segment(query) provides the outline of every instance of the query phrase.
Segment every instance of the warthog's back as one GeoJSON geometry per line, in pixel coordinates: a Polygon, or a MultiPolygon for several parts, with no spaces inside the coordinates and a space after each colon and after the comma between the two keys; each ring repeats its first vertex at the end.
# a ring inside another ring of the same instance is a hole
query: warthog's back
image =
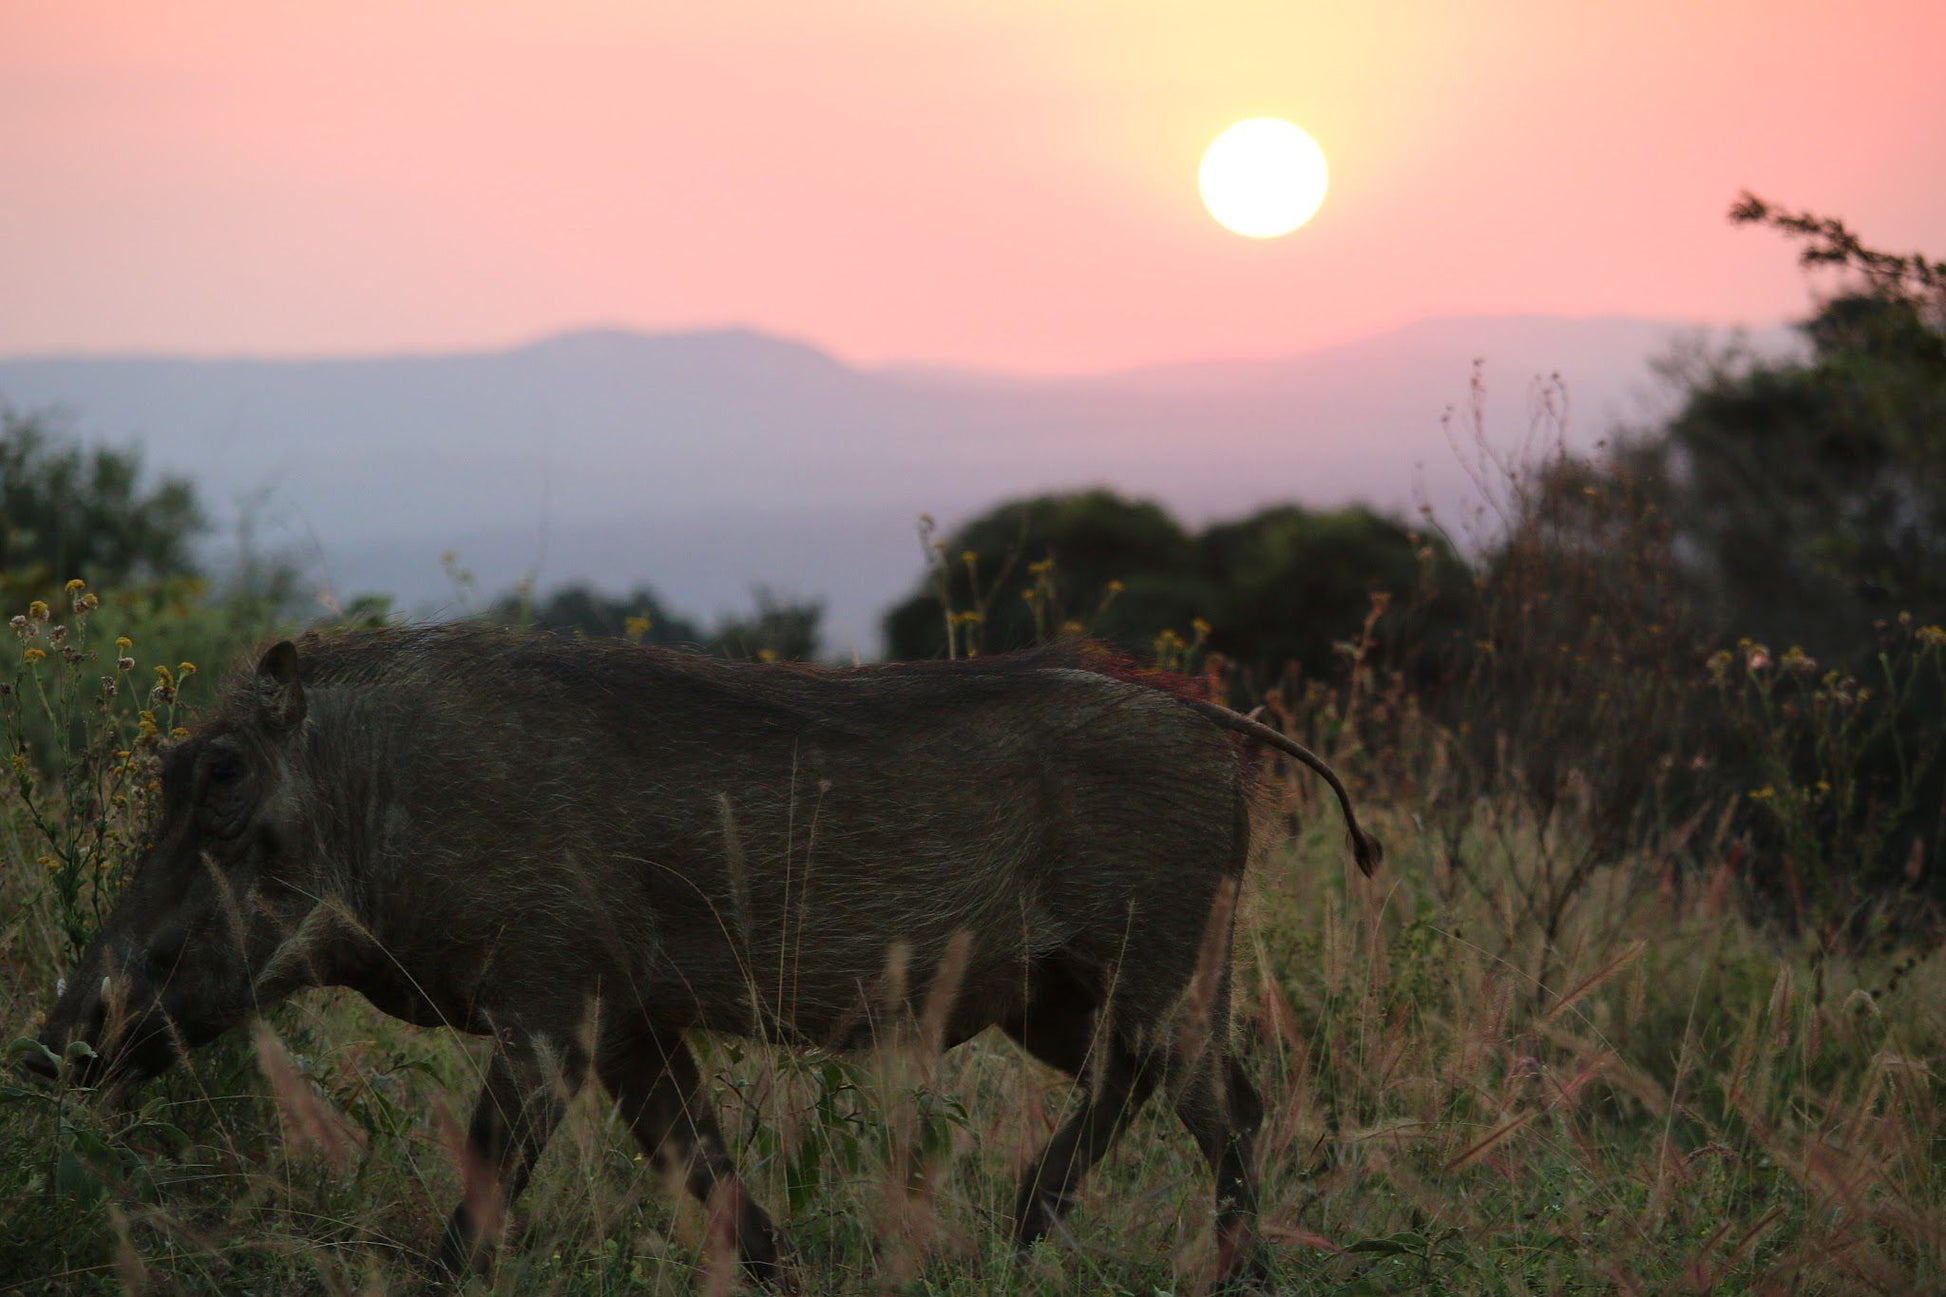
{"type": "MultiPolygon", "coordinates": [[[[300,651],[322,755],[367,793],[346,828],[367,838],[368,883],[396,892],[398,927],[381,939],[422,950],[433,944],[494,980],[517,977],[585,993],[591,969],[604,994],[638,997],[664,1017],[688,1004],[697,1023],[747,1030],[753,995],[769,1025],[819,1040],[856,1030],[902,949],[911,987],[922,992],[956,932],[973,939],[962,997],[975,1007],[1017,994],[1028,962],[1065,950],[1089,967],[1192,960],[1219,880],[1242,867],[1241,766],[1227,735],[1165,693],[1049,657],[840,669],[726,664],[696,655],[470,627],[369,632],[305,642],[300,651]]],[[[1187,967],[1151,969],[1157,986],[1181,986],[1187,967]]]]}

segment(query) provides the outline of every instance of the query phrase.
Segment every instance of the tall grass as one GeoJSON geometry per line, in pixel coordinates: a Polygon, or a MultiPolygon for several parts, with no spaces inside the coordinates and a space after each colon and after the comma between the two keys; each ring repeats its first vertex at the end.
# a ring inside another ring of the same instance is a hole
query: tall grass
{"type": "MultiPolygon", "coordinates": [[[[1369,635],[1341,681],[1273,694],[1268,711],[1360,780],[1361,811],[1390,847],[1386,870],[1360,879],[1314,786],[1291,776],[1241,896],[1233,1032],[1268,1101],[1261,1156],[1274,1286],[1285,1292],[1914,1291],[1946,1289],[1946,1172],[1938,1155],[1946,970],[1932,950],[1800,932],[1762,917],[1727,846],[1721,808],[1616,819],[1599,734],[1545,779],[1513,777],[1522,753],[1443,723],[1365,654],[1369,635]]],[[[416,1291],[447,1211],[463,1192],[462,1115],[478,1087],[484,1047],[457,1034],[404,1027],[342,991],[306,994],[146,1087],[111,1098],[0,1080],[0,1291],[416,1291]]],[[[1152,1104],[1092,1176],[1064,1229],[1023,1257],[1007,1231],[1019,1171],[1075,1099],[1063,1080],[992,1035],[940,1056],[922,1023],[874,1053],[847,1057],[719,1039],[697,1042],[747,1184],[787,1230],[804,1292],[1202,1292],[1218,1266],[1205,1163],[1163,1104],[1152,1104]]],[[[600,1093],[590,1086],[551,1145],[484,1290],[504,1293],[723,1292],[736,1286],[723,1204],[695,1205],[647,1163],[600,1093]]],[[[102,675],[97,662],[25,655],[0,676],[37,708],[7,710],[7,739],[30,773],[0,806],[0,1015],[27,1036],[93,917],[44,859],[102,812],[86,753],[99,746],[140,776],[143,727],[125,692],[106,707],[74,682],[102,675]]],[[[1763,677],[1723,677],[1757,732],[1799,751],[1763,677]]],[[[1573,672],[1543,680],[1560,725],[1575,724],[1573,672]]],[[[1174,665],[1197,667],[1195,629],[1157,648],[1174,665]]],[[[954,622],[963,651],[978,647],[978,618],[954,622]]],[[[1052,606],[1058,572],[1037,573],[1052,606]]]]}

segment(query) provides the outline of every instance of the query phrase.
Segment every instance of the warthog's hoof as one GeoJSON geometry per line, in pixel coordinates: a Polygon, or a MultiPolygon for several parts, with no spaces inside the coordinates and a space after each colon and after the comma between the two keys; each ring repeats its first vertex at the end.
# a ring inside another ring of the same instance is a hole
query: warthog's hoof
{"type": "Polygon", "coordinates": [[[1217,1278],[1212,1290],[1218,1293],[1233,1294],[1268,1291],[1271,1284],[1270,1255],[1252,1226],[1241,1222],[1219,1227],[1217,1242],[1217,1278]]]}
{"type": "Polygon", "coordinates": [[[466,1218],[466,1209],[463,1207],[447,1220],[439,1246],[427,1260],[426,1277],[435,1288],[455,1289],[463,1285],[468,1278],[487,1275],[492,1266],[492,1241],[480,1231],[471,1227],[466,1218]]]}
{"type": "Polygon", "coordinates": [[[741,1267],[747,1276],[766,1291],[795,1297],[802,1291],[795,1259],[774,1227],[769,1227],[757,1239],[739,1238],[739,1244],[743,1251],[741,1267]]]}
{"type": "Polygon", "coordinates": [[[1024,1252],[1056,1231],[1057,1226],[1072,1206],[1072,1196],[1044,1190],[1021,1195],[1016,1207],[1014,1238],[1019,1249],[1024,1252]]]}

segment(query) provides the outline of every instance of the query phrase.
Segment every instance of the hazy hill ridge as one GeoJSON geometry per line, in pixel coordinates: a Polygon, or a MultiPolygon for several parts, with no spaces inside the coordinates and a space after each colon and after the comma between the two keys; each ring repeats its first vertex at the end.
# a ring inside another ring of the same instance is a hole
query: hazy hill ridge
{"type": "Polygon", "coordinates": [[[915,514],[928,509],[945,522],[1009,494],[1099,483],[1161,498],[1192,522],[1286,499],[1323,506],[1362,498],[1403,512],[1421,489],[1441,510],[1455,510],[1470,488],[1439,424],[1443,408],[1464,401],[1473,358],[1486,358],[1493,424],[1510,442],[1525,434],[1528,383],[1538,373],[1561,372],[1573,393],[1573,438],[1590,443],[1620,418],[1639,418],[1652,385],[1646,362],[1687,330],[1675,323],[1623,318],[1492,317],[1436,320],[1291,358],[1168,365],[1109,375],[1053,379],[915,369],[854,370],[810,346],[742,330],[653,335],[617,330],[576,332],[493,353],[308,360],[58,357],[0,360],[0,399],[22,409],[64,408],[88,437],[144,444],[150,464],[192,474],[218,512],[267,491],[266,539],[299,547],[339,594],[381,588],[416,606],[450,597],[437,556],[456,548],[490,590],[536,571],[543,584],[583,575],[614,586],[647,579],[675,605],[705,614],[741,601],[752,581],[828,599],[832,647],[875,652],[875,615],[916,578],[915,514]]]}

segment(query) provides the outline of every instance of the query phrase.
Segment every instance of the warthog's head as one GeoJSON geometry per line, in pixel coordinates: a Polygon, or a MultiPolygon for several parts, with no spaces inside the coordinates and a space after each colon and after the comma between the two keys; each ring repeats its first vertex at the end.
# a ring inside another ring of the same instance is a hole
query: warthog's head
{"type": "MultiPolygon", "coordinates": [[[[268,650],[253,675],[200,730],[171,749],[163,759],[160,796],[134,876],[93,944],[65,982],[40,1039],[46,1049],[74,1060],[73,1076],[79,1083],[154,1075],[250,1013],[311,980],[292,948],[316,906],[318,865],[306,795],[292,761],[306,711],[294,647],[286,641],[268,650]],[[69,1046],[78,1040],[91,1046],[95,1056],[69,1046]]],[[[51,1058],[35,1054],[25,1065],[44,1076],[59,1074],[51,1058]]]]}

